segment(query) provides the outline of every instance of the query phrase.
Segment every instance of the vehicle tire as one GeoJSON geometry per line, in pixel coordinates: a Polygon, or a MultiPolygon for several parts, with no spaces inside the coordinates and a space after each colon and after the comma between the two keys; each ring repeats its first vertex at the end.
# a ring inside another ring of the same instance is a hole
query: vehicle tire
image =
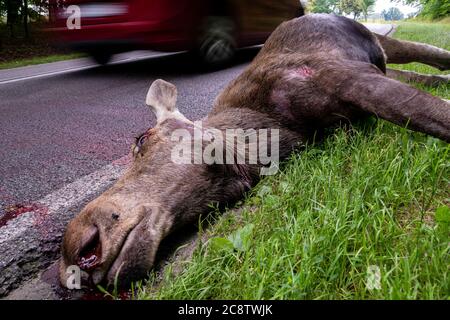
{"type": "Polygon", "coordinates": [[[103,52],[92,52],[94,53],[90,53],[90,54],[92,58],[97,64],[101,65],[105,65],[109,63],[112,57],[112,55],[111,53],[103,52]]]}
{"type": "Polygon", "coordinates": [[[231,18],[224,16],[209,16],[205,21],[201,29],[197,47],[197,54],[203,64],[209,67],[221,67],[230,62],[234,58],[236,51],[236,42],[235,37],[236,29],[235,24],[231,18]]]}
{"type": "Polygon", "coordinates": [[[303,4],[302,2],[297,10],[296,9],[295,17],[301,17],[305,15],[305,11],[303,5],[303,4]]]}

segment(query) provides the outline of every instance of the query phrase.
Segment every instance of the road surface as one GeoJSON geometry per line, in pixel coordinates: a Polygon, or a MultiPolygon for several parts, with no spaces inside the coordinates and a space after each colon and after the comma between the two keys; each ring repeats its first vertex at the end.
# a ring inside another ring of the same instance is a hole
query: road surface
{"type": "Polygon", "coordinates": [[[163,78],[177,85],[179,92],[179,108],[189,118],[195,120],[206,115],[214,98],[225,85],[242,71],[246,64],[241,64],[221,72],[204,73],[195,71],[185,56],[180,54],[161,57],[156,57],[104,67],[90,68],[72,72],[37,78],[33,75],[20,81],[7,82],[0,85],[0,134],[1,138],[0,159],[0,215],[5,212],[6,207],[14,204],[29,205],[50,193],[126,155],[130,149],[133,138],[154,125],[154,117],[144,103],[146,93],[152,81],[158,78],[163,78]]]}
{"type": "MultiPolygon", "coordinates": [[[[183,53],[174,54],[136,53],[119,56],[112,65],[97,67],[87,59],[83,59],[0,71],[0,273],[0,296],[4,295],[23,280],[39,271],[57,257],[62,233],[67,222],[88,202],[108,187],[123,173],[128,161],[126,156],[135,137],[155,124],[155,118],[144,102],[148,88],[155,79],[162,78],[175,84],[179,90],[178,108],[191,120],[200,119],[208,113],[214,99],[227,83],[241,73],[258,51],[254,48],[241,51],[235,64],[228,69],[214,72],[199,71],[183,53]]],[[[391,25],[370,25],[378,34],[391,32],[391,25]]]]}

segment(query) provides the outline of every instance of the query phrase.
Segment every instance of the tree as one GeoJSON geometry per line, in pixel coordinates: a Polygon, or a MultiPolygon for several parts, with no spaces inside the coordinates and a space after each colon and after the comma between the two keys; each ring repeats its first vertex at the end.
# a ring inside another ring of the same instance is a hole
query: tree
{"type": "Polygon", "coordinates": [[[428,17],[432,19],[437,19],[445,17],[450,16],[450,0],[396,0],[396,1],[411,5],[416,6],[420,9],[419,15],[424,17],[428,17]]]}
{"type": "Polygon", "coordinates": [[[366,21],[368,15],[371,11],[376,0],[312,0],[310,4],[310,11],[316,13],[332,13],[352,15],[354,16],[354,19],[356,19],[361,15],[363,15],[366,21]]]}
{"type": "Polygon", "coordinates": [[[23,0],[22,14],[23,24],[25,36],[27,38],[29,37],[28,22],[28,0],[23,0]]]}
{"type": "Polygon", "coordinates": [[[15,37],[15,27],[17,23],[18,23],[20,18],[21,0],[6,0],[5,2],[6,16],[6,23],[8,32],[11,37],[15,37]]]}
{"type": "Polygon", "coordinates": [[[361,1],[359,0],[340,0],[339,5],[339,7],[342,13],[349,15],[353,14],[355,20],[360,16],[363,11],[361,5],[361,1]]]}
{"type": "Polygon", "coordinates": [[[23,30],[22,34],[26,37],[29,37],[29,20],[32,19],[35,21],[45,21],[48,16],[49,21],[55,21],[55,9],[64,5],[66,0],[0,0],[0,18],[4,18],[6,15],[6,24],[7,36],[14,38],[18,35],[18,30],[23,30]]]}
{"type": "Polygon", "coordinates": [[[387,10],[383,10],[382,13],[384,20],[389,21],[394,21],[401,20],[404,18],[404,14],[397,8],[396,7],[392,7],[387,10]]]}
{"type": "Polygon", "coordinates": [[[310,11],[314,13],[339,13],[338,7],[339,3],[339,0],[312,0],[310,4],[309,5],[310,11]]]}
{"type": "Polygon", "coordinates": [[[373,12],[374,4],[375,4],[375,0],[359,0],[360,4],[363,16],[364,16],[364,20],[367,21],[367,18],[370,13],[373,12]]]}

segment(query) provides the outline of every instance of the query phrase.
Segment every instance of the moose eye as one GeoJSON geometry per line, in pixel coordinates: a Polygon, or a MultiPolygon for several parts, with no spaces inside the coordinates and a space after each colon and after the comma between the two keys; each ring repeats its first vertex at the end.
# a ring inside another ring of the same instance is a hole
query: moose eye
{"type": "Polygon", "coordinates": [[[149,136],[150,134],[148,131],[144,133],[137,137],[135,137],[135,142],[132,147],[132,152],[134,156],[137,156],[140,152],[142,148],[143,145],[149,136]]]}

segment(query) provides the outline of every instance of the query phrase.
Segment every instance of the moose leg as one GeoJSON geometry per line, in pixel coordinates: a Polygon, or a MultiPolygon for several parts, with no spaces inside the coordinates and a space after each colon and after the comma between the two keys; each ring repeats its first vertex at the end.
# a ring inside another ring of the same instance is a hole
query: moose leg
{"type": "Polygon", "coordinates": [[[404,64],[412,62],[418,62],[426,64],[442,70],[450,70],[450,51],[445,50],[431,45],[408,41],[394,39],[387,36],[377,34],[373,34],[377,37],[387,56],[387,63],[393,63],[404,64]]]}
{"type": "Polygon", "coordinates": [[[345,104],[355,107],[401,126],[408,126],[408,128],[434,136],[450,143],[450,104],[444,100],[400,82],[387,77],[371,64],[352,61],[343,61],[339,64],[334,63],[316,74],[313,81],[330,95],[336,97],[345,104]]]}
{"type": "Polygon", "coordinates": [[[441,84],[446,84],[450,83],[450,75],[430,75],[422,74],[410,71],[406,71],[393,69],[388,68],[386,73],[388,77],[399,80],[407,81],[408,82],[421,83],[428,86],[438,86],[441,84]]]}

